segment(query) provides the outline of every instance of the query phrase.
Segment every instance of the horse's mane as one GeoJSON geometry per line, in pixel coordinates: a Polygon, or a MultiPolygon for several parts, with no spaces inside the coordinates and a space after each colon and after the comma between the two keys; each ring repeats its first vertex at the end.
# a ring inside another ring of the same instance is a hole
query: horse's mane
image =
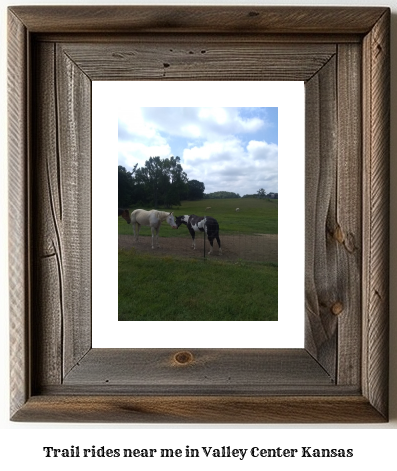
{"type": "Polygon", "coordinates": [[[153,210],[151,211],[155,211],[157,216],[158,217],[162,219],[164,219],[171,213],[166,211],[153,210]]]}

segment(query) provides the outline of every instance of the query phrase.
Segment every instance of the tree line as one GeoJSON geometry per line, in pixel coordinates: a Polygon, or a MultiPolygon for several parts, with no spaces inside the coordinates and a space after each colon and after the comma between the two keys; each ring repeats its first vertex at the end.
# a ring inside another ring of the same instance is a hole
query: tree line
{"type": "Polygon", "coordinates": [[[204,194],[204,198],[207,199],[216,199],[235,198],[240,198],[241,196],[237,193],[225,191],[215,191],[217,192],[207,193],[209,194],[204,194]]]}
{"type": "Polygon", "coordinates": [[[161,207],[171,208],[174,205],[180,205],[182,200],[195,200],[203,198],[205,188],[204,183],[196,180],[189,180],[180,163],[180,157],[172,157],[163,159],[159,157],[151,157],[145,163],[143,167],[138,168],[137,163],[131,171],[127,171],[122,165],[118,165],[118,203],[119,207],[129,207],[134,204],[149,205],[156,208],[161,207]]]}
{"type": "MultiPolygon", "coordinates": [[[[159,157],[150,157],[140,169],[137,163],[131,171],[127,171],[126,168],[120,165],[118,167],[118,202],[119,208],[137,205],[169,208],[180,205],[182,200],[218,199],[227,198],[240,198],[241,196],[237,193],[226,191],[219,191],[211,193],[204,193],[205,187],[204,183],[197,180],[189,180],[180,163],[180,157],[172,157],[163,159],[159,157]]],[[[266,192],[262,187],[256,194],[248,195],[244,195],[243,198],[263,198],[267,196],[266,192]]],[[[271,193],[268,196],[273,195],[278,195],[271,193]]]]}

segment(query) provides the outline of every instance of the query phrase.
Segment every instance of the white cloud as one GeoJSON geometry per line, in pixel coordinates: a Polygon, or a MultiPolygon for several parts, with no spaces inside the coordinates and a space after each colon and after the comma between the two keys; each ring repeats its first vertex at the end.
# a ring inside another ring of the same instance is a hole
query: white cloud
{"type": "Polygon", "coordinates": [[[207,192],[220,190],[233,191],[242,195],[249,193],[255,193],[258,189],[263,187],[269,191],[277,191],[277,176],[278,170],[277,145],[269,144],[264,141],[250,141],[246,147],[236,137],[226,141],[218,142],[206,142],[200,147],[196,146],[190,149],[185,149],[183,156],[184,169],[190,178],[205,182],[207,192]]]}
{"type": "Polygon", "coordinates": [[[118,164],[123,166],[128,169],[132,169],[137,162],[139,167],[144,165],[145,161],[149,159],[150,157],[159,156],[162,158],[170,157],[172,154],[170,146],[166,143],[159,145],[149,146],[142,143],[136,142],[127,142],[123,143],[119,143],[119,151],[118,164]]]}
{"type": "MultiPolygon", "coordinates": [[[[228,135],[233,135],[237,133],[248,133],[257,132],[260,128],[264,128],[269,124],[264,120],[257,117],[242,117],[238,108],[229,107],[199,108],[190,107],[185,108],[151,107],[149,108],[141,108],[139,112],[135,112],[132,117],[133,122],[129,129],[134,128],[134,134],[148,135],[149,130],[155,129],[160,133],[164,132],[172,136],[176,136],[194,139],[199,137],[211,140],[228,135]]],[[[128,117],[128,122],[131,123],[131,117],[128,117]]]]}
{"type": "Polygon", "coordinates": [[[278,191],[277,175],[278,165],[278,145],[267,143],[265,139],[258,139],[270,125],[277,127],[277,123],[269,123],[266,119],[266,110],[262,108],[200,107],[179,108],[153,107],[131,109],[119,116],[119,164],[131,168],[137,163],[141,167],[149,157],[158,156],[164,158],[174,154],[180,156],[182,165],[189,178],[204,182],[207,193],[220,190],[231,191],[241,194],[254,193],[262,187],[269,191],[278,191]]]}

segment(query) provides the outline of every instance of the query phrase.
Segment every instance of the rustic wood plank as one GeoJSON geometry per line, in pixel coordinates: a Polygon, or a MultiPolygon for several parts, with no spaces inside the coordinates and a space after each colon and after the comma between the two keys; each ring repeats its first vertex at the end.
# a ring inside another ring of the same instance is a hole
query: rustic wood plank
{"type": "Polygon", "coordinates": [[[36,216],[34,226],[36,244],[35,271],[38,282],[33,292],[36,310],[41,315],[34,323],[34,339],[33,348],[37,355],[36,386],[46,384],[60,384],[64,376],[91,347],[90,323],[91,319],[91,195],[90,112],[91,84],[87,77],[63,54],[57,54],[55,44],[40,42],[34,50],[38,66],[33,80],[36,99],[40,106],[36,106],[35,125],[35,180],[37,184],[33,205],[36,216]]]}
{"type": "MultiPolygon", "coordinates": [[[[178,44],[186,43],[187,36],[189,36],[189,43],[193,45],[201,43],[222,42],[236,42],[236,35],[232,33],[219,33],[215,34],[210,32],[191,35],[165,32],[160,34],[155,32],[149,33],[131,32],[109,34],[105,32],[83,33],[76,32],[72,34],[55,32],[42,33],[38,32],[34,34],[35,40],[39,42],[50,42],[62,44],[85,44],[89,41],[102,44],[113,45],[144,42],[152,45],[160,42],[166,39],[178,44]]],[[[363,33],[346,33],[338,34],[331,32],[324,34],[317,33],[305,35],[303,34],[286,32],[281,34],[275,33],[270,33],[261,35],[249,31],[239,33],[238,38],[238,43],[243,44],[254,42],[257,44],[283,44],[287,43],[292,44],[320,44],[329,46],[344,43],[353,43],[362,44],[363,33]]]]}
{"type": "Polygon", "coordinates": [[[96,423],[118,422],[135,423],[232,423],[322,423],[326,422],[339,423],[376,423],[386,421],[370,404],[365,398],[358,396],[335,397],[331,396],[317,397],[297,397],[293,396],[275,397],[251,397],[199,396],[193,397],[176,395],[172,397],[162,396],[153,397],[117,396],[77,396],[44,396],[32,397],[27,404],[18,411],[12,420],[21,421],[96,423]]]}
{"type": "Polygon", "coordinates": [[[232,38],[207,41],[203,40],[196,43],[176,42],[175,36],[163,35],[154,45],[151,38],[132,38],[128,44],[65,44],[63,50],[91,80],[264,80],[293,80],[308,81],[336,52],[336,46],[327,44],[262,44],[260,48],[255,41],[243,43],[236,37],[232,38]]]}
{"type": "Polygon", "coordinates": [[[63,52],[61,47],[56,46],[56,106],[59,161],[58,182],[62,208],[59,217],[62,228],[62,273],[64,286],[62,294],[63,304],[63,377],[84,356],[91,347],[91,168],[91,81],[63,52]]]}
{"type": "Polygon", "coordinates": [[[335,254],[337,242],[328,236],[329,228],[335,225],[335,191],[337,153],[336,140],[336,58],[334,57],[306,84],[306,145],[305,224],[306,229],[305,238],[305,323],[306,327],[305,346],[308,350],[321,364],[332,377],[336,379],[337,335],[337,320],[332,311],[334,305],[337,300],[338,278],[335,254]]]}
{"type": "Polygon", "coordinates": [[[32,32],[87,33],[113,32],[118,34],[132,31],[150,33],[168,32],[189,33],[204,33],[209,32],[238,34],[244,32],[263,34],[281,33],[321,34],[334,33],[366,33],[383,14],[384,7],[313,7],[291,6],[278,7],[270,6],[263,7],[257,6],[250,7],[216,6],[162,6],[133,6],[133,15],[129,6],[63,6],[51,7],[41,6],[33,7],[25,6],[11,7],[15,13],[32,32]]]}
{"type": "Polygon", "coordinates": [[[361,71],[362,64],[361,47],[357,45],[338,45],[338,85],[337,96],[338,144],[336,198],[336,215],[333,226],[329,227],[329,234],[337,243],[333,245],[336,251],[336,267],[338,282],[336,296],[332,310],[338,321],[337,384],[360,384],[361,380],[362,341],[361,336],[362,298],[361,300],[362,280],[361,276],[362,266],[362,138],[361,71]]]}
{"type": "Polygon", "coordinates": [[[218,383],[214,383],[206,385],[200,384],[198,388],[193,383],[188,385],[174,384],[167,384],[166,387],[162,384],[138,384],[133,386],[126,384],[115,385],[103,384],[94,386],[87,383],[73,385],[65,384],[44,386],[35,394],[49,397],[56,396],[77,396],[82,395],[103,396],[114,396],[118,395],[129,396],[158,396],[212,396],[216,395],[223,396],[275,397],[286,396],[330,396],[334,397],[351,396],[361,396],[361,390],[354,386],[335,386],[335,384],[305,384],[301,383],[297,384],[268,384],[262,385],[254,384],[240,384],[236,386],[231,390],[230,385],[218,383]]]}
{"type": "Polygon", "coordinates": [[[390,12],[388,9],[364,40],[363,54],[364,64],[363,91],[364,121],[363,125],[364,141],[364,183],[363,240],[365,244],[363,248],[364,267],[363,272],[363,297],[364,313],[363,324],[364,346],[362,370],[363,380],[363,392],[380,412],[386,416],[388,412],[388,390],[389,308],[389,170],[390,166],[389,157],[390,134],[388,125],[390,117],[390,38],[389,34],[390,12]]]}
{"type": "Polygon", "coordinates": [[[29,212],[29,196],[26,190],[29,186],[28,155],[28,128],[27,124],[28,106],[28,91],[26,59],[29,47],[27,32],[25,28],[14,14],[8,13],[8,37],[9,41],[8,58],[8,151],[9,157],[8,161],[9,173],[8,179],[9,189],[9,290],[10,316],[10,361],[12,365],[10,375],[10,409],[12,415],[25,403],[30,393],[30,379],[29,364],[30,360],[29,341],[29,323],[30,305],[29,300],[30,278],[29,270],[30,258],[29,233],[30,229],[29,212]]]}
{"type": "Polygon", "coordinates": [[[35,163],[32,174],[35,187],[32,199],[32,210],[36,216],[33,222],[34,246],[33,273],[34,273],[32,291],[35,318],[32,324],[32,348],[35,360],[33,364],[34,389],[40,384],[60,384],[62,380],[63,320],[64,305],[62,296],[63,288],[62,255],[62,230],[60,219],[62,197],[60,193],[58,146],[55,83],[55,49],[52,43],[34,46],[34,53],[37,65],[32,83],[33,94],[40,105],[34,107],[32,138],[35,163]]]}
{"type": "Polygon", "coordinates": [[[208,389],[212,386],[226,386],[229,392],[233,393],[242,386],[259,391],[268,384],[282,389],[288,385],[329,385],[334,384],[333,380],[315,360],[303,349],[226,349],[193,349],[185,353],[187,361],[182,363],[178,362],[179,349],[93,349],[83,358],[65,378],[63,384],[68,386],[89,384],[93,386],[108,386],[129,385],[132,391],[143,385],[153,391],[158,390],[159,386],[167,390],[169,386],[198,391],[208,389]]]}

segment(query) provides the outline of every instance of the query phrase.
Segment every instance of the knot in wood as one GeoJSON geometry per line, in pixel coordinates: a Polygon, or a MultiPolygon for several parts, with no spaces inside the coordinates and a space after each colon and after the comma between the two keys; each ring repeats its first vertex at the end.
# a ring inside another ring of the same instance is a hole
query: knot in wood
{"type": "Polygon", "coordinates": [[[341,245],[344,241],[344,237],[345,238],[342,230],[340,226],[338,225],[335,230],[333,235],[334,239],[336,239],[341,245]]]}
{"type": "Polygon", "coordinates": [[[175,354],[174,359],[178,364],[187,364],[192,362],[193,360],[193,355],[188,351],[183,351],[175,354]]]}
{"type": "Polygon", "coordinates": [[[331,308],[332,313],[337,316],[341,314],[344,308],[342,303],[340,302],[335,302],[331,308]]]}

